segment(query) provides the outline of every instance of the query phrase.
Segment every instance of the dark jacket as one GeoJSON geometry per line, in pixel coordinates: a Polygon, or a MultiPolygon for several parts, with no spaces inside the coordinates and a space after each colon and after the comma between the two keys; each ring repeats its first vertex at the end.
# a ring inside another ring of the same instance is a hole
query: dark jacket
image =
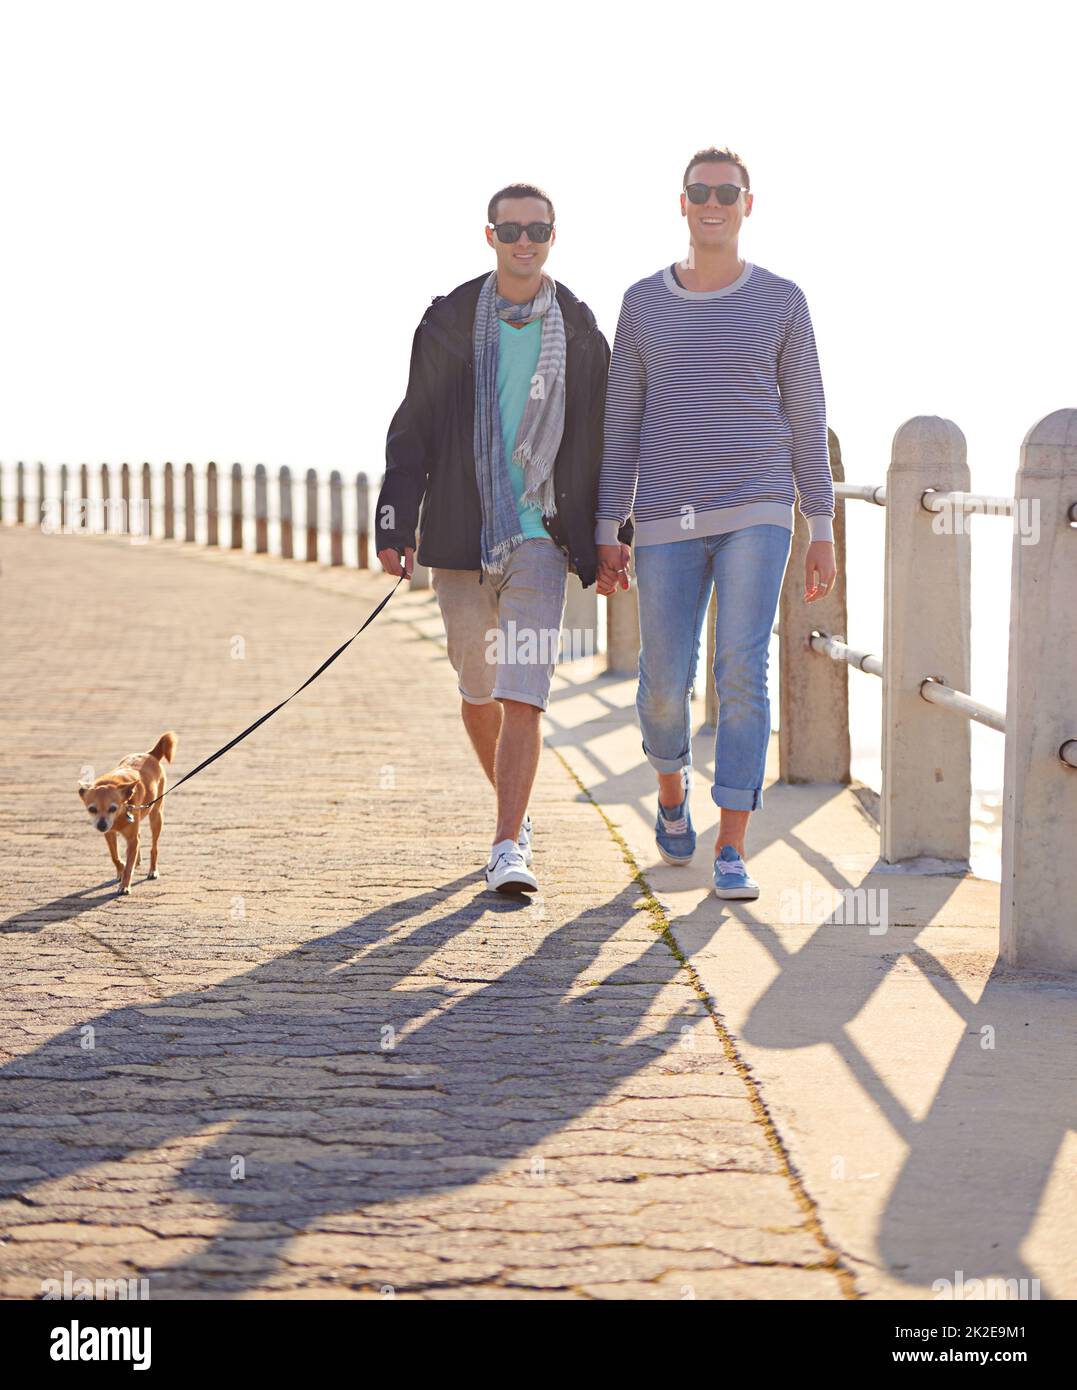
{"type": "MultiPolygon", "coordinates": [[[[387,438],[385,476],[376,511],[376,550],[414,546],[417,525],[421,536],[417,559],[427,566],[480,571],[481,506],[476,476],[473,434],[474,420],[473,324],[484,274],[433,300],[414,335],[406,397],[392,419],[387,438]]],[[[566,393],[564,434],[555,463],[556,515],[544,523],[585,587],[594,582],[597,568],[594,536],[598,478],[602,458],[604,407],[610,350],[589,308],[560,283],[557,292],[566,332],[566,393]]],[[[621,539],[631,539],[631,523],[625,523],[621,539]]]]}

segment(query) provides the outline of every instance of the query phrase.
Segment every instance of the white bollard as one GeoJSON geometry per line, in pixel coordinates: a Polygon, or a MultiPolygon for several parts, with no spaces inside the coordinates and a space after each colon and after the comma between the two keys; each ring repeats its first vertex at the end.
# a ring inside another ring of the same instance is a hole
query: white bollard
{"type": "Polygon", "coordinates": [[[593,656],[598,650],[598,596],[594,584],[584,590],[577,575],[571,572],[567,577],[566,598],[562,627],[560,650],[561,660],[570,661],[593,656]]]}
{"type": "Polygon", "coordinates": [[[640,635],[638,600],[636,582],[633,576],[630,589],[626,590],[619,588],[607,597],[607,653],[606,670],[611,674],[638,676],[639,667],[640,635]]]}
{"type": "Polygon", "coordinates": [[[952,511],[932,514],[920,503],[924,491],[969,491],[965,438],[954,422],[938,417],[916,417],[905,422],[895,434],[887,478],[886,541],[884,575],[884,635],[880,855],[888,864],[924,855],[968,866],[970,844],[971,740],[968,720],[936,707],[920,695],[923,679],[933,676],[961,692],[970,691],[971,548],[966,519],[952,511]]]}
{"type": "Polygon", "coordinates": [[[413,559],[413,572],[409,587],[419,590],[427,590],[431,588],[431,576],[429,567],[418,562],[418,548],[421,544],[421,532],[417,532],[415,557],[413,559]]]}
{"type": "MultiPolygon", "coordinates": [[[[850,782],[849,667],[812,651],[807,643],[813,628],[844,639],[848,636],[846,596],[846,511],[844,499],[837,496],[833,529],[837,570],[836,586],[825,598],[804,604],[804,575],[809,536],[807,523],[797,507],[794,534],[778,609],[780,717],[779,735],[779,776],[786,783],[846,783],[850,782]]],[[[839,442],[833,431],[828,430],[829,457],[834,482],[845,481],[839,442]]]]}
{"type": "Polygon", "coordinates": [[[1065,409],[1044,417],[1025,435],[1015,486],[1015,525],[1013,546],[1000,901],[1000,947],[1002,959],[1014,966],[1077,971],[1077,770],[1060,758],[1061,745],[1077,737],[1077,528],[1071,523],[1077,519],[1077,409],[1065,409]]]}

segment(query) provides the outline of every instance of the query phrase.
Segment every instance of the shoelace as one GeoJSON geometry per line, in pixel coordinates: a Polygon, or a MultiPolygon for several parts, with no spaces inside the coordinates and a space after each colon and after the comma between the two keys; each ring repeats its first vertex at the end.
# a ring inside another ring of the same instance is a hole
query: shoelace
{"type": "Polygon", "coordinates": [[[723,874],[737,874],[747,876],[746,866],[740,857],[730,860],[718,859],[719,872],[723,874]]]}
{"type": "Polygon", "coordinates": [[[665,810],[659,805],[659,814],[667,834],[682,835],[688,832],[687,814],[674,820],[668,817],[665,810]]]}

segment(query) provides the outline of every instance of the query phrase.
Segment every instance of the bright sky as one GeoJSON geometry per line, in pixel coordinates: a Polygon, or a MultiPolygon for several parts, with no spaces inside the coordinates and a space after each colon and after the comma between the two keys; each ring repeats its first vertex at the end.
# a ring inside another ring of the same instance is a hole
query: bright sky
{"type": "MultiPolygon", "coordinates": [[[[0,461],[261,463],[381,474],[386,425],[403,391],[411,334],[429,299],[493,264],[482,233],[489,194],[517,178],[546,185],[557,203],[558,239],[548,269],[591,304],[611,341],[623,289],[686,250],[677,198],[683,164],[700,145],[729,144],[748,162],[756,205],[740,241],[743,255],[802,285],[813,316],[830,412],[851,481],[883,481],[894,429],[912,414],[946,414],[966,432],[974,490],[1010,493],[1023,434],[1044,413],[1077,403],[1073,56],[1077,28],[1071,7],[1026,0],[999,25],[976,3],[841,4],[631,6],[582,0],[515,6],[190,0],[182,5],[41,0],[0,10],[0,186],[3,190],[0,461]]],[[[1009,537],[1003,528],[977,556],[979,622],[995,652],[972,693],[1003,702],[1009,537]]],[[[870,564],[871,581],[849,589],[851,640],[879,627],[881,513],[863,507],[847,565],[870,564]],[[855,613],[854,589],[873,595],[874,611],[855,613]]]]}
{"type": "Polygon", "coordinates": [[[676,196],[685,159],[699,145],[728,143],[748,161],[756,204],[740,245],[747,257],[802,284],[814,317],[830,411],[853,479],[881,480],[894,428],[911,413],[945,413],[967,432],[975,487],[1009,490],[1023,432],[1041,415],[1074,401],[1076,303],[1072,83],[1074,23],[1059,7],[1025,2],[997,29],[980,4],[901,4],[888,24],[864,4],[632,7],[578,0],[532,6],[299,3],[39,3],[0,10],[0,185],[4,189],[0,458],[34,461],[243,461],[381,471],[386,423],[403,389],[410,336],[428,300],[493,263],[482,232],[489,193],[516,177],[547,185],[557,202],[559,238],[548,268],[591,304],[611,339],[623,288],[686,249],[676,196]]]}

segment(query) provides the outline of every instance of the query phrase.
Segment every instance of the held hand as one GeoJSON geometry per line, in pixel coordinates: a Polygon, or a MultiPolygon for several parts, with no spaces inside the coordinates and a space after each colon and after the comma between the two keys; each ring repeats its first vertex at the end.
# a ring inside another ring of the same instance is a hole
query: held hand
{"type": "Polygon", "coordinates": [[[403,574],[410,580],[412,576],[414,560],[414,547],[405,547],[402,568],[400,552],[393,548],[387,548],[378,552],[378,558],[385,572],[394,577],[399,577],[403,574]]]}
{"type": "Polygon", "coordinates": [[[619,587],[625,590],[629,588],[629,567],[631,556],[631,551],[628,545],[619,542],[611,545],[600,545],[596,546],[598,567],[597,590],[600,595],[610,595],[619,587]]]}
{"type": "Polygon", "coordinates": [[[805,590],[804,599],[807,604],[832,594],[836,581],[836,558],[834,542],[825,540],[820,540],[809,543],[805,561],[805,590]]]}

